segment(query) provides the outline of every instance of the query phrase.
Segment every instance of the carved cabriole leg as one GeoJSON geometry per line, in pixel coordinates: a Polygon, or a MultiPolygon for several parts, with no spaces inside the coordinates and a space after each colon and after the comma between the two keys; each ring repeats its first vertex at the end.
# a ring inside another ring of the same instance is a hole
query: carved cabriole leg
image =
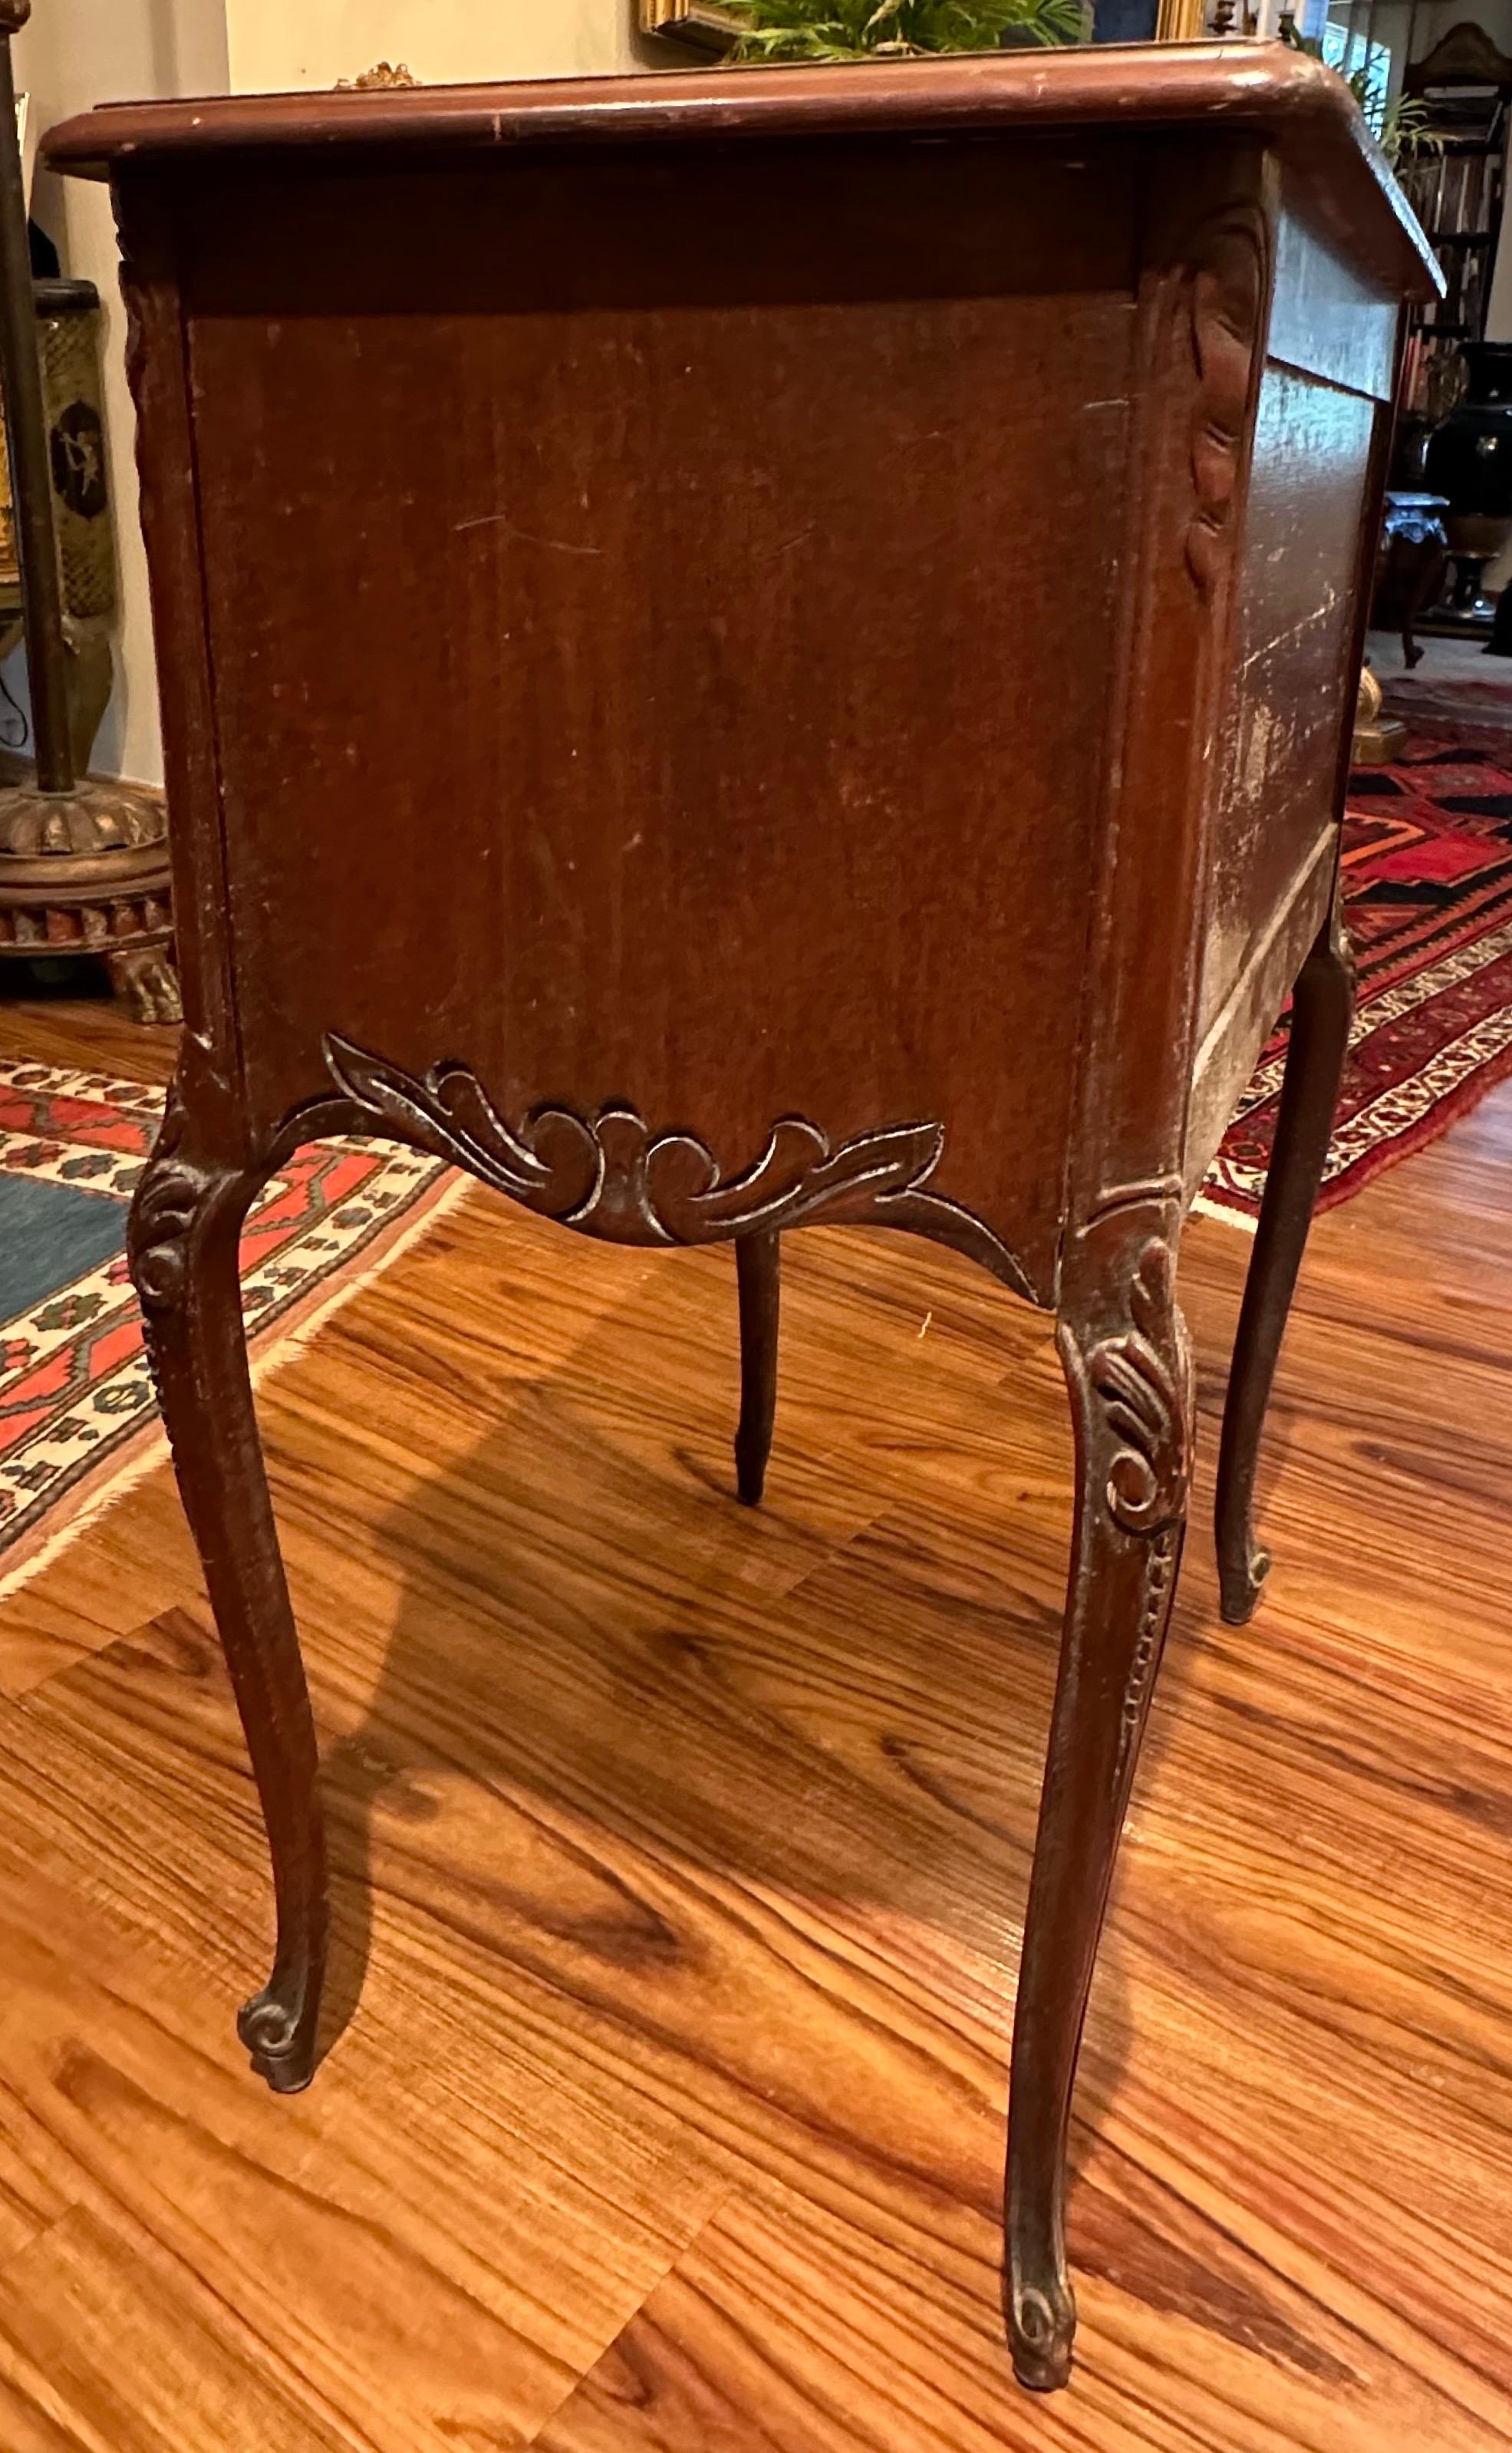
{"type": "Polygon", "coordinates": [[[1252,1614],[1270,1563],[1252,1538],[1253,1495],[1259,1446],[1283,1338],[1329,1144],[1348,1043],[1354,993],[1352,962],[1337,902],[1329,922],[1315,943],[1294,987],[1291,1027],[1277,1128],[1243,1303],[1224,1419],[1217,1490],[1217,1535],[1223,1616],[1229,1624],[1244,1624],[1252,1614]]]}
{"type": "Polygon", "coordinates": [[[197,1146],[193,1117],[175,1093],[132,1206],[128,1244],[152,1367],[186,1511],[198,1546],[257,1782],[271,1850],[277,1912],[276,1958],[269,1984],[243,2008],[237,2025],[256,2069],[277,2092],[295,2092],[311,2079],[328,1920],[323,1836],[316,1789],[318,1748],[273,1517],[253,1406],[241,1307],[237,1251],[242,1222],[263,1174],[214,1163],[197,1146]]]}
{"type": "Polygon", "coordinates": [[[1044,2391],[1065,2383],[1076,2318],[1064,2244],[1066,2141],[1077,2055],[1115,1856],[1173,1597],[1184,1529],[1192,1414],[1191,1370],[1184,1331],[1173,1296],[1174,1218],[1156,1234],[1144,1219],[1113,1218],[1091,1229],[1063,1302],[1058,1336],[1074,1414],[1078,1478],[1073,1548],[1062,1654],[1029,1900],[1015,2024],[1009,2118],[1006,2303],[1014,2366],[1022,2383],[1044,2391]]]}
{"type": "Polygon", "coordinates": [[[773,1230],[743,1235],[735,1244],[741,1346],[741,1412],[734,1445],[739,1497],[747,1506],[761,1504],[772,1441],[776,1406],[780,1305],[780,1235],[773,1230]]]}

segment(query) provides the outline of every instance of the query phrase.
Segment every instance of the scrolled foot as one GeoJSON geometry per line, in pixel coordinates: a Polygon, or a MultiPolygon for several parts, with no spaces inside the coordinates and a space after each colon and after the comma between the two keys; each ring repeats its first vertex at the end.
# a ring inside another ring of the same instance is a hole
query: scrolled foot
{"type": "Polygon", "coordinates": [[[182,1021],[183,1011],[178,978],[165,947],[129,948],[109,956],[108,965],[112,989],[129,1007],[133,1020],[144,1025],[173,1025],[182,1021]]]}
{"type": "Polygon", "coordinates": [[[298,2093],[309,2085],[314,2072],[318,1995],[297,1978],[276,1979],[244,2005],[237,2018],[238,2036],[249,2053],[252,2068],[277,2093],[298,2093]]]}
{"type": "Polygon", "coordinates": [[[1270,1554],[1251,1542],[1246,1545],[1243,1555],[1233,1562],[1221,1558],[1221,1612],[1225,1623],[1232,1625],[1247,1625],[1254,1612],[1272,1564],[1270,1554]]]}
{"type": "Polygon", "coordinates": [[[1038,2393],[1062,2389],[1069,2382],[1076,2326],[1076,2303],[1068,2283],[1057,2277],[1037,2285],[1014,2284],[1008,2307],[1008,2332],[1015,2374],[1022,2386],[1038,2393]]]}

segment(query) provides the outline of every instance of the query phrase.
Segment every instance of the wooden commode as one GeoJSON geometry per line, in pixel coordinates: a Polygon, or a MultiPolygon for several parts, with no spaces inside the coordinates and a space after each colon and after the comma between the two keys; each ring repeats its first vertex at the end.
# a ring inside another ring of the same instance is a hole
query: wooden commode
{"type": "Polygon", "coordinates": [[[1285,997],[1297,999],[1283,1117],[1230,1385],[1218,1507],[1224,1610],[1247,1615],[1263,1570],[1249,1531],[1256,1446],[1329,1129],[1351,999],[1338,916],[1339,826],[1403,302],[1432,289],[1432,260],[1342,84],[1298,53],[1247,44],[108,108],[51,135],[52,167],[112,180],[120,217],[165,727],[188,1034],[167,1124],[133,1209],[131,1250],[159,1389],[269,1821],[279,1908],[275,1967],[240,2024],[256,2066],[280,2089],[310,2079],[328,1925],[315,1740],[258,1444],[238,1305],[237,1229],[253,1193],[306,1137],[371,1130],[447,1156],[565,1227],[632,1244],[735,1243],[746,1355],[739,1486],[757,1498],[772,1429],[781,1233],[798,1226],[866,1222],[944,1241],[1056,1320],[1076,1426],[1079,1487],[1064,1646],[1020,1981],[1010,2104],[1006,2301],[1017,2372],[1037,2387],[1065,2379],[1075,2319],[1062,2238],[1066,2129],[1083,2010],[1184,1537],[1193,1394],[1176,1281],[1183,1216],[1285,997]]]}

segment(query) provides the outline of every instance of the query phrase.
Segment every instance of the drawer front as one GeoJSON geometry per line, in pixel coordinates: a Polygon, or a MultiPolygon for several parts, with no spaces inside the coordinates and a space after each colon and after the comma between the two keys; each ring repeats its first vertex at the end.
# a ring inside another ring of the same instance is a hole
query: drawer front
{"type": "Polygon", "coordinates": [[[510,1122],[535,1103],[633,1105],[653,1130],[690,1129],[727,1169],[752,1163],[778,1117],[805,1116],[834,1140],[919,1118],[945,1125],[937,1186],[991,1221],[1042,1286],[1053,1274],[1114,608],[1109,540],[1123,491],[1131,324],[1128,196],[1079,160],[917,148],[835,159],[731,157],[446,170],[396,186],[349,174],[238,181],[199,200],[185,234],[189,354],[239,998],[253,1107],[266,1121],[322,1087],[321,1037],[332,1030],[410,1071],[465,1059],[510,1122]]]}
{"type": "Polygon", "coordinates": [[[1316,844],[1336,826],[1341,728],[1352,715],[1358,678],[1352,668],[1357,611],[1356,586],[1376,412],[1375,403],[1271,363],[1262,387],[1242,570],[1233,668],[1220,744],[1212,815],[1211,886],[1199,1036],[1204,1035],[1263,943],[1316,844]]]}
{"type": "Polygon", "coordinates": [[[1275,292],[1269,345],[1272,358],[1319,378],[1388,403],[1393,396],[1399,303],[1367,287],[1360,275],[1293,212],[1283,209],[1279,218],[1276,239],[1275,292]]]}

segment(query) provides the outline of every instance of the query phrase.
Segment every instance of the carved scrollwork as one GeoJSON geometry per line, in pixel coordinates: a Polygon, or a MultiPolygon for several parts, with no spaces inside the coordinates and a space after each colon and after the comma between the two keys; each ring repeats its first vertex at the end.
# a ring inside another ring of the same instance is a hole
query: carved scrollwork
{"type": "Polygon", "coordinates": [[[1172,1246],[1161,1236],[1150,1236],[1139,1251],[1128,1286],[1128,1327],[1098,1343],[1086,1357],[1084,1380],[1090,1496],[1103,1502],[1106,1522],[1137,1561],[1133,1640],[1124,1679],[1113,1781],[1114,1794],[1123,1797],[1157,1668],[1181,1554],[1188,1488],[1188,1429],[1192,1401],[1190,1355],[1175,1298],[1172,1246]]]}
{"type": "Polygon", "coordinates": [[[205,1170],[180,1156],[185,1126],[184,1111],[175,1088],[169,1091],[164,1121],[129,1215],[128,1241],[132,1279],[146,1319],[172,1308],[183,1301],[188,1280],[189,1238],[209,1187],[205,1170]]]}
{"type": "Polygon", "coordinates": [[[1243,440],[1254,382],[1266,286],[1266,254],[1263,224],[1256,214],[1238,209],[1203,231],[1194,249],[1188,287],[1191,348],[1198,379],[1190,453],[1195,509],[1186,531],[1185,553],[1190,573],[1204,596],[1213,592],[1221,576],[1242,469],[1243,440]]]}
{"type": "Polygon", "coordinates": [[[1175,1323],[1172,1255],[1166,1244],[1152,1238],[1142,1251],[1130,1287],[1131,1330],[1099,1344],[1088,1359],[1087,1381],[1101,1404],[1104,1427],[1114,1443],[1105,1484],[1106,1507],[1121,1530],[1133,1535],[1156,1535],[1184,1517],[1187,1491],[1185,1356],[1175,1323]],[[1166,1359],[1174,1346],[1179,1360],[1166,1359]]]}
{"type": "Polygon", "coordinates": [[[1138,1633],[1123,1695],[1114,1782],[1116,1791],[1122,1790],[1158,1665],[1160,1651],[1170,1605],[1180,1552],[1179,1527],[1167,1525],[1151,1541],[1144,1570],[1144,1602],[1138,1633]]]}
{"type": "MultiPolygon", "coordinates": [[[[125,323],[125,369],[132,403],[139,408],[147,343],[145,289],[119,185],[111,183],[111,204],[120,259],[118,275],[125,323]]],[[[140,442],[137,448],[138,470],[142,475],[140,442]]]]}
{"type": "Polygon", "coordinates": [[[310,2047],[305,1985],[297,1969],[292,1982],[275,1977],[269,1985],[245,2004],[237,2019],[238,2036],[250,2056],[253,2068],[278,2092],[296,2092],[308,2083],[310,2047]]]}
{"type": "Polygon", "coordinates": [[[818,1127],[799,1117],[781,1118],[754,1165],[726,1176],[706,1146],[687,1131],[653,1132],[634,1108],[609,1105],[588,1119],[559,1106],[538,1106],[513,1127],[500,1115],[471,1069],[456,1062],[433,1067],[420,1080],[332,1034],[325,1042],[326,1064],[358,1125],[448,1159],[536,1212],[603,1239],[634,1244],[696,1245],[813,1223],[870,1223],[908,1228],[958,1247],[1032,1301],[1032,1290],[1018,1262],[989,1228],[960,1206],[927,1188],[944,1147],[944,1127],[935,1122],[885,1126],[834,1146],[818,1127]]]}
{"type": "Polygon", "coordinates": [[[1065,2383],[1069,2373],[1076,2321],[1075,2300],[1062,2273],[1048,2279],[1045,2288],[1017,2283],[1012,2292],[1012,2332],[1014,2363],[1020,2382],[1034,2391],[1048,2391],[1065,2383]]]}

